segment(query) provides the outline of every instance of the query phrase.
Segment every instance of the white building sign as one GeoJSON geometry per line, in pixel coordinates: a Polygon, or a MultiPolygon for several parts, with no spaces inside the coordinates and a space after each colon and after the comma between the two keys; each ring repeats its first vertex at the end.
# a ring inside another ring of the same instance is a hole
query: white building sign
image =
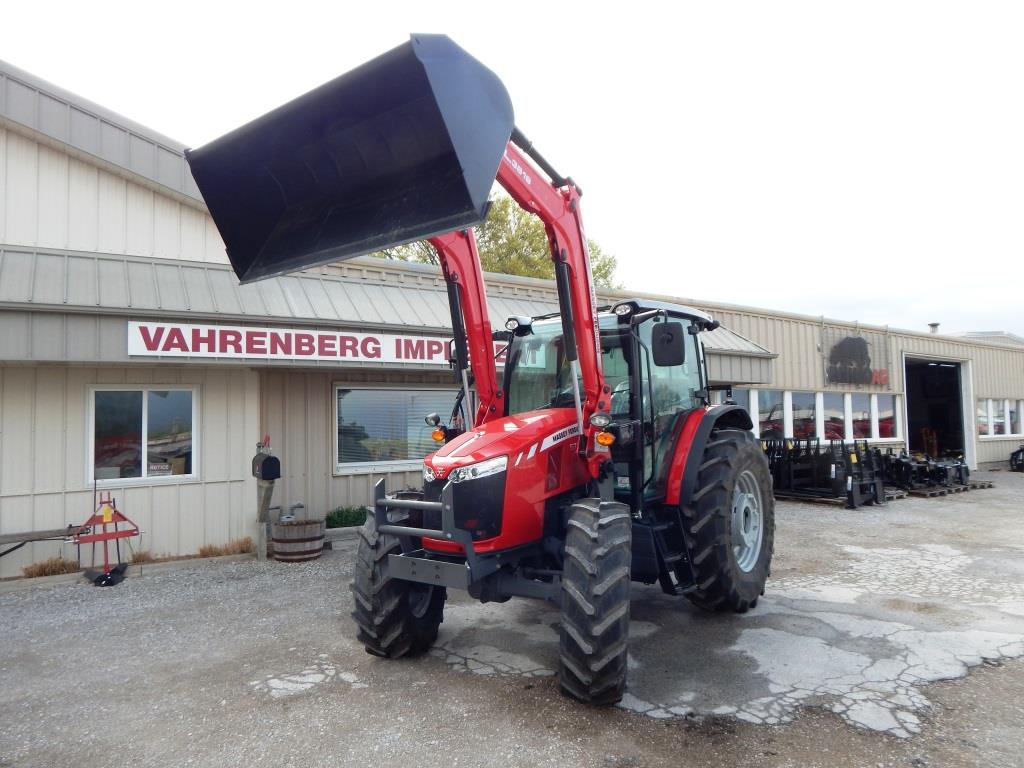
{"type": "MultiPolygon", "coordinates": [[[[427,364],[448,365],[449,339],[442,337],[427,337],[402,334],[368,333],[299,329],[128,321],[128,356],[138,356],[278,360],[305,360],[347,362],[374,362],[394,364],[427,364]]],[[[504,348],[504,344],[495,343],[495,353],[504,348]]]]}

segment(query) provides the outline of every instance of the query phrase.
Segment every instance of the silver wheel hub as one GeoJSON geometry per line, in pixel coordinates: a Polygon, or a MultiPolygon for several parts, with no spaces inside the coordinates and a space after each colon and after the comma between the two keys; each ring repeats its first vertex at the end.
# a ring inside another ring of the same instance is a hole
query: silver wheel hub
{"type": "Polygon", "coordinates": [[[744,470],[737,479],[733,491],[731,510],[731,543],[737,566],[742,572],[749,573],[757,564],[762,546],[764,529],[763,518],[763,501],[760,486],[755,475],[749,470],[744,470]]]}

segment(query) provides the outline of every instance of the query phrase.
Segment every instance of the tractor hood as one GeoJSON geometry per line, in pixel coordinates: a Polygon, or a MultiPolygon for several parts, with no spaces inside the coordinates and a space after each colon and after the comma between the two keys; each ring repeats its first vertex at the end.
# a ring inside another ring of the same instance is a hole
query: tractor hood
{"type": "Polygon", "coordinates": [[[436,479],[445,479],[452,469],[503,456],[508,457],[508,470],[532,463],[555,446],[560,446],[567,441],[575,442],[580,438],[574,409],[559,408],[532,411],[492,421],[465,432],[425,459],[425,466],[431,468],[436,479]]]}

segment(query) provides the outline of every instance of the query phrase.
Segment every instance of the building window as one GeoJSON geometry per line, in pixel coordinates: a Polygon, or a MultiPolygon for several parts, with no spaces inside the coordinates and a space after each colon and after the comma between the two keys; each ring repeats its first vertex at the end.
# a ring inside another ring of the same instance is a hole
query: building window
{"type": "Polygon", "coordinates": [[[977,401],[976,414],[977,428],[979,436],[986,436],[991,434],[989,420],[989,401],[986,399],[980,399],[977,401]]]}
{"type": "Polygon", "coordinates": [[[745,388],[740,388],[732,387],[732,399],[735,404],[740,406],[750,412],[750,390],[745,388]]]}
{"type": "Polygon", "coordinates": [[[845,440],[845,414],[844,395],[840,393],[826,392],[823,396],[824,432],[823,439],[832,440],[845,440]]]}
{"type": "Polygon", "coordinates": [[[336,452],[335,461],[337,469],[357,469],[382,464],[398,468],[401,464],[418,465],[423,457],[437,449],[438,445],[431,437],[433,429],[425,423],[424,418],[431,413],[438,413],[446,424],[457,393],[452,390],[430,389],[415,390],[379,388],[373,389],[355,389],[337,386],[335,390],[336,410],[336,452]]]}
{"type": "Polygon", "coordinates": [[[1009,414],[1010,432],[1015,435],[1023,434],[1021,418],[1021,406],[1024,405],[1024,401],[1009,400],[1009,414]]]}
{"type": "Polygon", "coordinates": [[[784,399],[783,392],[778,390],[758,390],[758,404],[760,437],[766,439],[776,439],[783,438],[785,430],[784,423],[784,399]]]}
{"type": "Polygon", "coordinates": [[[816,412],[816,395],[812,392],[793,392],[791,396],[792,400],[792,436],[797,439],[813,438],[817,435],[816,412]]]}
{"type": "Polygon", "coordinates": [[[898,437],[896,419],[896,399],[894,395],[882,394],[876,395],[877,407],[878,431],[878,439],[890,439],[898,437]]]}
{"type": "Polygon", "coordinates": [[[868,439],[872,437],[870,403],[871,395],[862,393],[854,393],[850,395],[851,401],[852,422],[853,426],[852,435],[853,439],[868,439]]]}
{"type": "Polygon", "coordinates": [[[991,401],[992,427],[992,435],[1006,435],[1006,404],[1005,400],[996,399],[991,401]]]}
{"type": "Polygon", "coordinates": [[[135,389],[98,389],[93,391],[92,436],[92,481],[142,479],[177,476],[194,476],[193,458],[196,393],[192,389],[147,387],[135,389]]]}

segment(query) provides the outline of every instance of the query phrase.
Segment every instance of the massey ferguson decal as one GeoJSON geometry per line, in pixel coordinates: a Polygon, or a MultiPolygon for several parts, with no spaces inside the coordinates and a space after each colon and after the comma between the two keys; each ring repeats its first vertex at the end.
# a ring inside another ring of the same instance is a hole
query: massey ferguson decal
{"type": "Polygon", "coordinates": [[[826,351],[825,362],[825,373],[827,385],[869,385],[891,388],[890,376],[889,347],[888,339],[884,335],[871,332],[860,332],[852,334],[836,328],[822,329],[823,339],[822,348],[826,351]]]}
{"type": "Polygon", "coordinates": [[[579,428],[577,423],[571,426],[563,429],[543,439],[540,449],[542,452],[570,438],[579,434],[579,428]]]}
{"type": "MultiPolygon", "coordinates": [[[[150,356],[237,359],[324,360],[343,362],[353,361],[429,365],[447,365],[449,346],[446,338],[403,335],[239,326],[207,325],[128,321],[128,355],[133,356],[150,356]]],[[[503,350],[505,345],[497,342],[495,351],[503,350]]]]}

